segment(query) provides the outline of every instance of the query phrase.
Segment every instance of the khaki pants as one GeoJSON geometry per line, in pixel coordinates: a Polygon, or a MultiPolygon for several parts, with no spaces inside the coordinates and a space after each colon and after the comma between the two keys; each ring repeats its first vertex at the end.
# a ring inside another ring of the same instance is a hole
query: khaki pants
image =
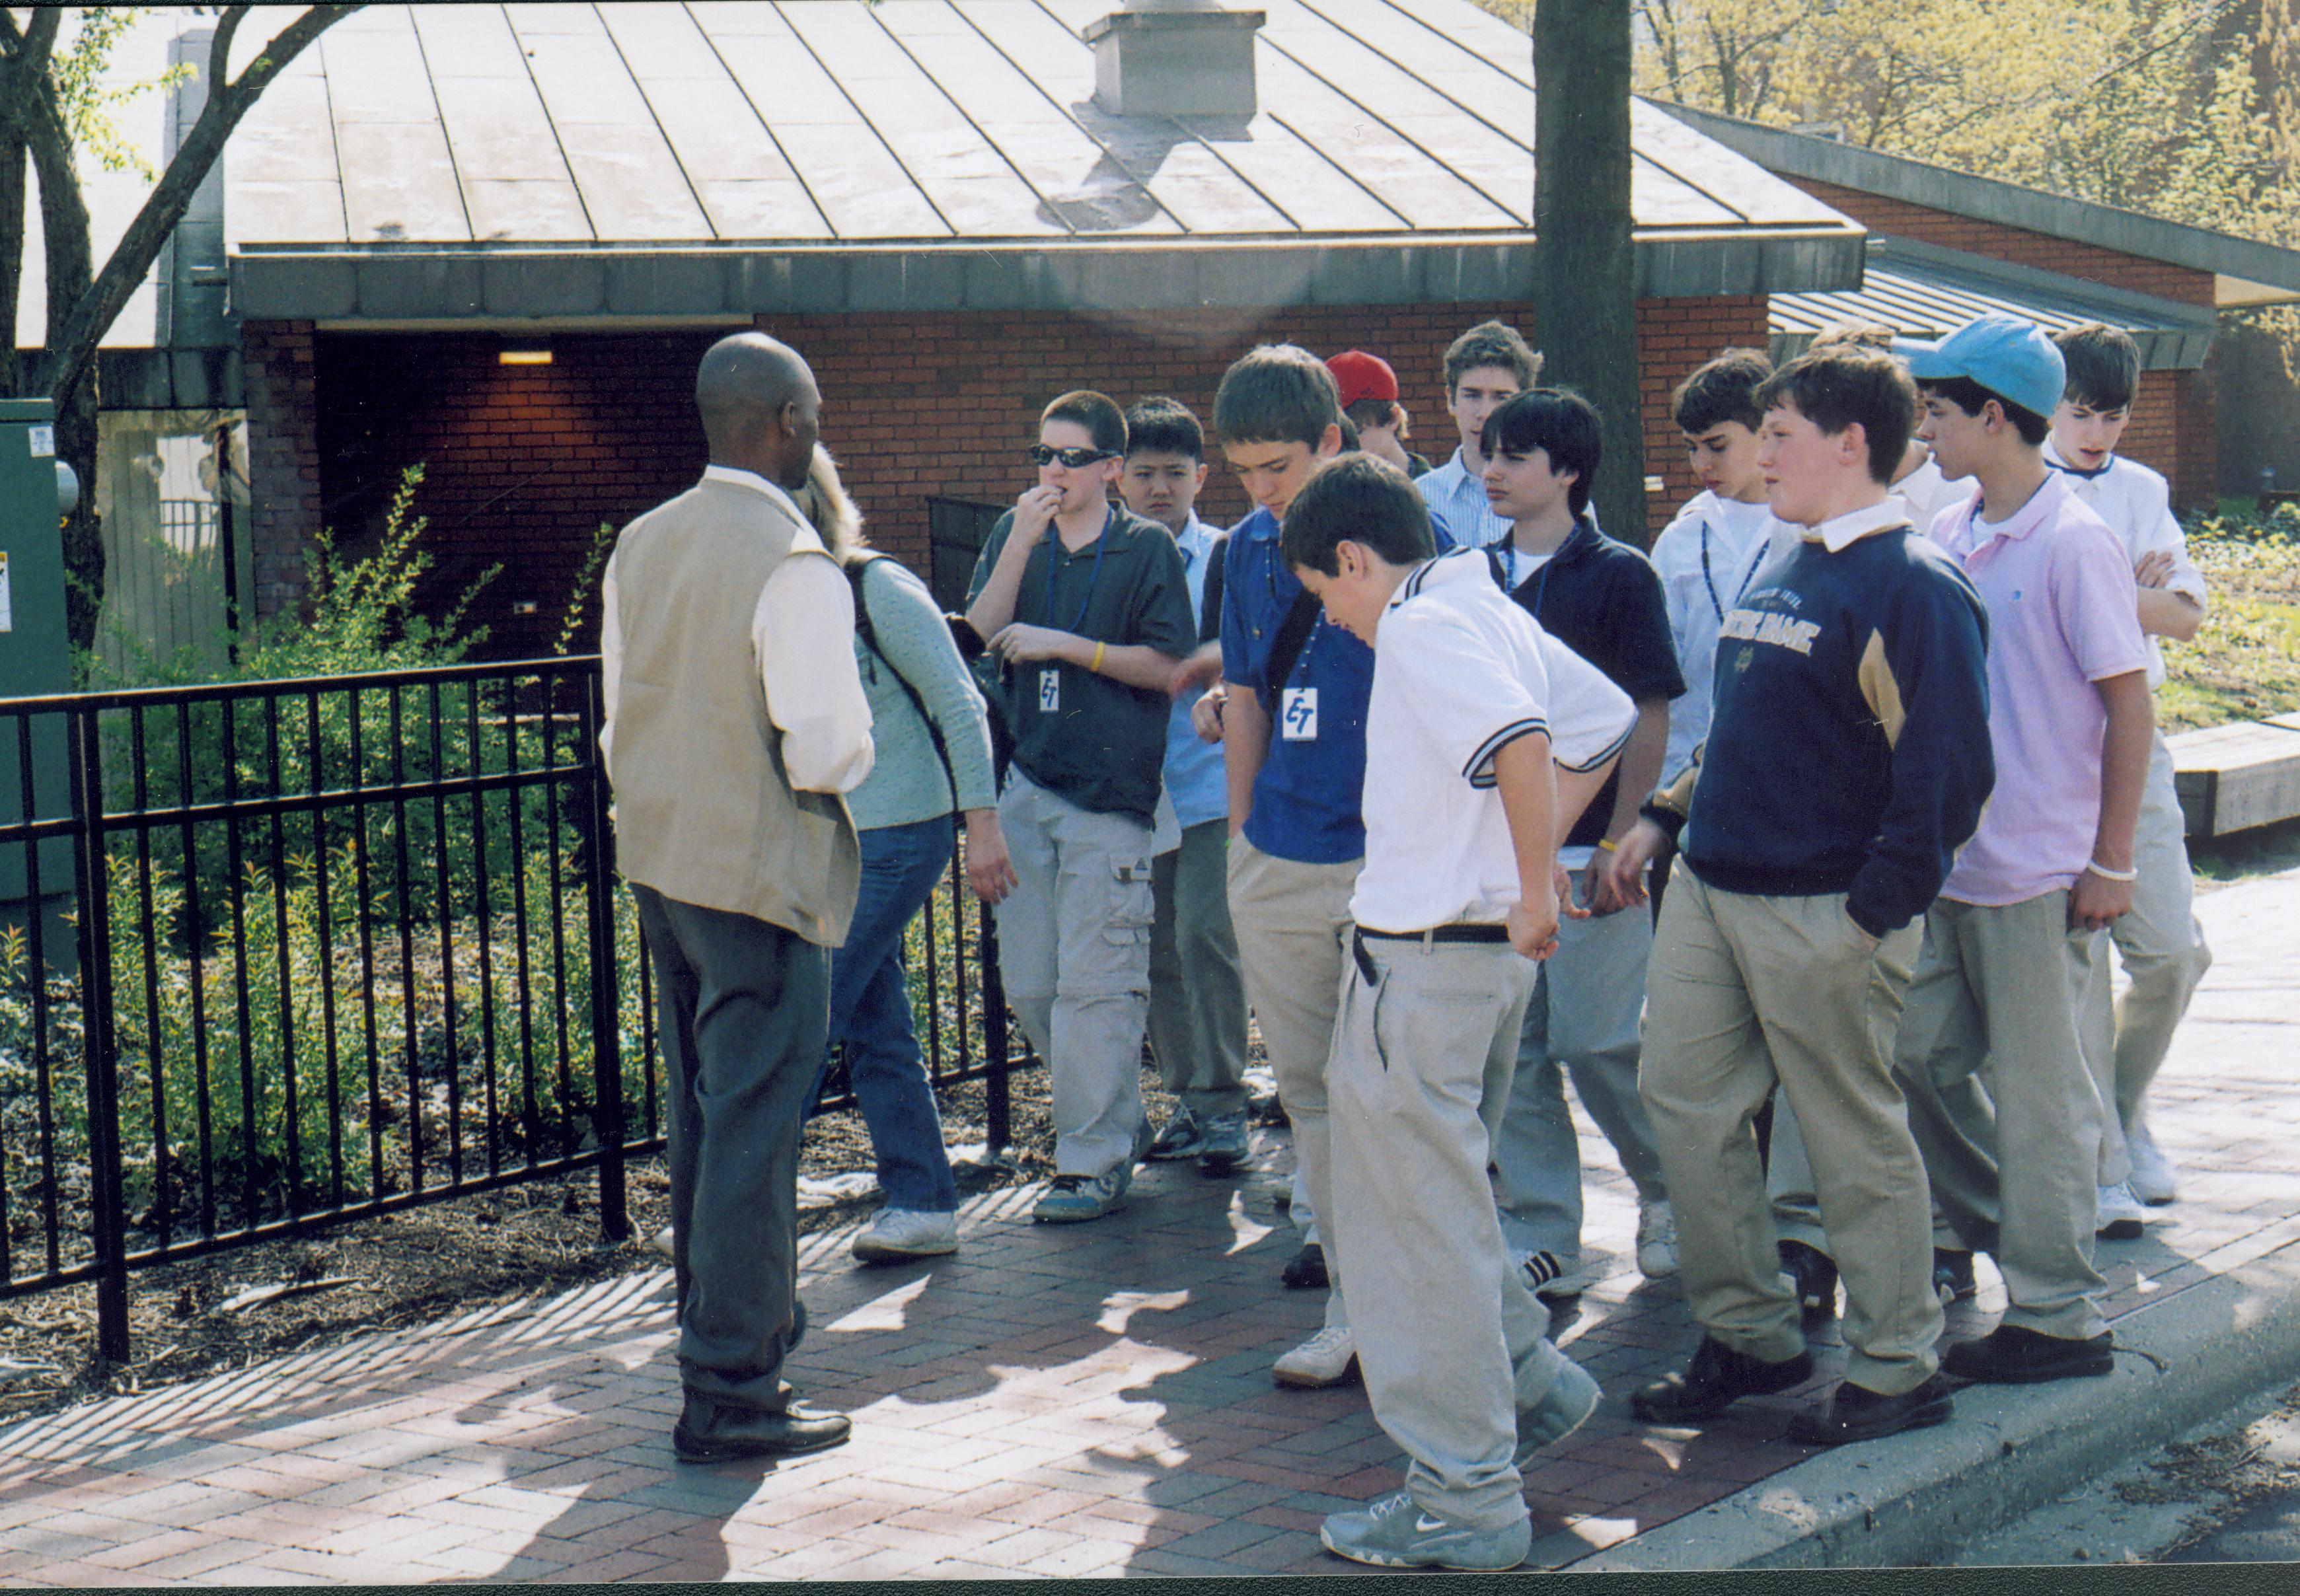
{"type": "Polygon", "coordinates": [[[1563,1362],[1547,1338],[1548,1318],[1504,1247],[1489,1175],[1490,1143],[1507,1101],[1521,1020],[1538,968],[1504,944],[1432,943],[1368,938],[1364,944],[1371,981],[1354,960],[1343,992],[1328,1076],[1332,1097],[1330,1252],[1353,1284],[1353,1331],[1376,1421],[1410,1457],[1406,1490],[1423,1510],[1486,1529],[1507,1527],[1529,1517],[1514,1459],[1517,1410],[1540,1401],[1563,1362]]]}
{"type": "MultiPolygon", "coordinates": [[[[1327,1071],[1352,927],[1348,905],[1361,861],[1320,866],[1266,855],[1240,835],[1229,844],[1228,893],[1246,992],[1269,1055],[1280,1102],[1288,1118],[1298,1170],[1322,1228],[1331,1210],[1327,1071]]],[[[1329,1255],[1329,1327],[1348,1324],[1341,1273],[1329,1255]]]]}
{"type": "Polygon", "coordinates": [[[2055,1336],[2086,1339],[2104,1330],[2096,1296],[2105,1284],[2092,1263],[2096,1205],[2096,1176],[2104,1107],[2079,1035],[2078,1008],[2104,934],[2069,931],[2067,891],[2054,891],[2011,906],[1985,907],[1938,899],[1929,916],[1895,1055],[1937,1204],[1964,1246],[1992,1253],[2004,1279],[2009,1305],[2003,1322],[2055,1336]]]}
{"type": "Polygon", "coordinates": [[[1150,823],[1129,815],[1089,811],[1046,791],[1013,770],[998,809],[1019,884],[996,909],[1001,969],[1008,1000],[1031,1044],[1051,1066],[1057,1174],[1105,1175],[1129,1160],[1144,1113],[1138,1073],[1148,1001],[1150,935],[1153,915],[1150,823]]]}
{"type": "Polygon", "coordinates": [[[1776,1082],[1799,1117],[1811,1158],[1822,1225],[1846,1290],[1847,1378],[1887,1396],[1913,1389],[1934,1373],[1943,1316],[1931,1284],[1930,1230],[1923,1167],[1880,1039],[1895,995],[1887,964],[1908,959],[1920,933],[1905,927],[1872,951],[1838,895],[1768,897],[1718,892],[1688,869],[1674,873],[1652,958],[1640,1081],[1662,1153],[1679,1232],[1681,1276],[1693,1315],[1723,1345],[1768,1361],[1783,1361],[1804,1351],[1798,1304],[1778,1261],[1777,1239],[1751,1121],[1776,1082]]]}
{"type": "Polygon", "coordinates": [[[1154,910],[1151,951],[1148,1035],[1162,1082],[1198,1123],[1245,1111],[1247,1005],[1226,890],[1227,820],[1214,819],[1183,829],[1180,845],[1153,860],[1154,910]]]}
{"type": "Polygon", "coordinates": [[[2082,1001],[2082,1024],[2087,1054],[2101,1096],[2118,1111],[2104,1123],[2098,1184],[2110,1185],[2129,1174],[2123,1132],[2142,1120],[2145,1096],[2212,957],[2193,913],[2194,879],[2169,749],[2158,733],[2148,768],[2135,843],[2134,905],[2108,932],[2130,981],[2121,998],[2112,1002],[2112,960],[2096,957],[2082,1001]]]}
{"type": "MultiPolygon", "coordinates": [[[[1779,1239],[1803,1243],[1827,1253],[1828,1243],[1821,1223],[1810,1158],[1794,1110],[1784,1095],[1776,1094],[1767,1167],[1767,1184],[1779,1239]]],[[[1879,970],[1888,985],[1879,1010],[1876,1044],[1882,1056],[1891,1057],[1912,972],[1909,957],[1916,950],[1905,938],[1888,939],[1878,950],[1879,970]]]]}

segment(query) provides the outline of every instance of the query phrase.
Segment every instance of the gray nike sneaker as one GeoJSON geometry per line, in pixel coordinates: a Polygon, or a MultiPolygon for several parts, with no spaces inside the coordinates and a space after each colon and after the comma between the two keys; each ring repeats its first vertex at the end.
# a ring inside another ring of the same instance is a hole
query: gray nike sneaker
{"type": "Polygon", "coordinates": [[[1333,1514],[1324,1521],[1320,1536],[1327,1550],[1351,1560],[1388,1567],[1436,1567],[1462,1571],[1497,1572],[1517,1567],[1529,1554],[1531,1538],[1529,1517],[1504,1528],[1481,1530],[1425,1512],[1403,1490],[1371,1503],[1367,1509],[1333,1514]]]}

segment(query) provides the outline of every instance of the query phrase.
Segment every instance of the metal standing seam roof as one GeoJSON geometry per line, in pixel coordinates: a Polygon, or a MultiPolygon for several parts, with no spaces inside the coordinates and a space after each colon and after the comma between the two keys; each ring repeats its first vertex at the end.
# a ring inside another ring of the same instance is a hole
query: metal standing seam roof
{"type": "MultiPolygon", "coordinates": [[[[1259,0],[1269,18],[1255,44],[1260,112],[1250,119],[1115,118],[1094,104],[1094,51],[1079,35],[1121,0],[701,0],[696,4],[373,5],[338,22],[292,65],[242,123],[227,154],[227,223],[238,289],[278,294],[287,258],[654,254],[715,250],[921,254],[930,246],[1011,252],[1153,247],[1513,248],[1524,256],[1533,195],[1531,45],[1526,35],[1462,0],[1259,0]]],[[[1640,102],[1633,107],[1633,209],[1649,291],[1730,292],[1850,284],[1856,277],[1859,226],[1745,157],[1640,102]]],[[[346,302],[335,314],[379,313],[342,274],[316,276],[346,302]]]]}
{"type": "Polygon", "coordinates": [[[1916,241],[1871,237],[1864,283],[1855,291],[1773,294],[1768,303],[1771,353],[1778,362],[1802,352],[1815,333],[1834,321],[1855,320],[1885,323],[1904,337],[1935,339],[1983,313],[2003,313],[2026,318],[2054,332],[2093,320],[2121,327],[2135,337],[2146,370],[2192,370],[2201,366],[2218,326],[2211,310],[1916,241]]]}

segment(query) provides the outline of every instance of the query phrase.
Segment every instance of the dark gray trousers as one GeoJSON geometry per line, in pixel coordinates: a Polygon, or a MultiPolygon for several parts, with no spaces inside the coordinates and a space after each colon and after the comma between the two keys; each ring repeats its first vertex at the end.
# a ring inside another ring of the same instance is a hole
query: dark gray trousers
{"type": "Polygon", "coordinates": [[[682,903],[634,882],[632,888],[654,968],[666,1084],[681,1376],[686,1392],[722,1406],[780,1412],[789,1401],[780,1366],[805,1323],[796,1298],[796,1177],[804,1112],[827,1046],[829,953],[792,932],[751,917],[682,903]]]}

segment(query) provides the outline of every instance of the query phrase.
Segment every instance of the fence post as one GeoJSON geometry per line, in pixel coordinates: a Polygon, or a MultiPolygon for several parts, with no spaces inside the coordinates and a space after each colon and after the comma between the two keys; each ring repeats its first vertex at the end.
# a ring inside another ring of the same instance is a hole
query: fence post
{"type": "Polygon", "coordinates": [[[1012,1067],[1008,1010],[1004,993],[994,915],[990,904],[978,904],[980,918],[978,944],[982,973],[981,996],[986,1051],[985,1099],[987,1153],[996,1155],[1012,1146],[1010,1076],[1012,1067]]]}
{"type": "Polygon", "coordinates": [[[599,1143],[598,1188],[603,1239],[612,1243],[628,1239],[632,1232],[628,1209],[622,1085],[621,1067],[619,980],[613,921],[616,900],[609,789],[597,741],[604,716],[603,679],[596,663],[583,674],[581,725],[588,773],[581,810],[586,845],[595,1066],[595,1133],[599,1143]]]}
{"type": "Polygon", "coordinates": [[[130,1356],[116,1051],[113,1021],[108,904],[108,867],[104,848],[103,767],[98,711],[77,707],[67,711],[75,863],[92,1208],[92,1237],[96,1259],[97,1349],[100,1358],[119,1364],[130,1356]]]}

